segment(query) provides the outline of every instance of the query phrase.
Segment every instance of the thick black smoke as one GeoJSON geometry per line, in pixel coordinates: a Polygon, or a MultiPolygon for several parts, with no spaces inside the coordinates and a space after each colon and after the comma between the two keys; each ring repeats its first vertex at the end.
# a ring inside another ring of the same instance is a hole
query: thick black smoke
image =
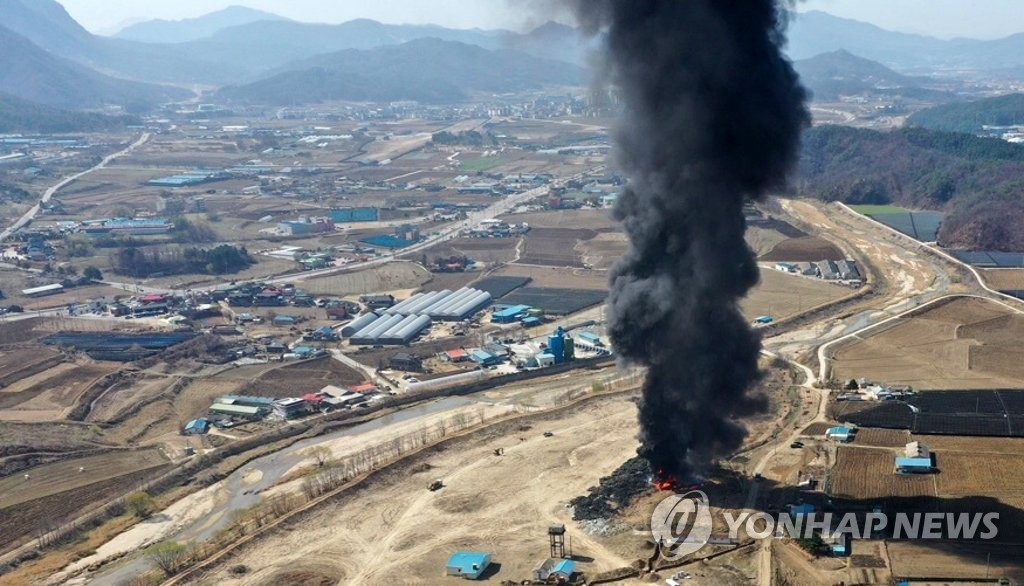
{"type": "Polygon", "coordinates": [[[610,334],[617,350],[626,360],[649,366],[640,412],[642,455],[664,474],[685,478],[703,474],[715,457],[739,448],[746,433],[735,419],[765,409],[765,398],[747,393],[760,376],[758,365],[760,341],[739,310],[738,303],[759,280],[755,257],[745,242],[744,203],[762,198],[769,189],[781,187],[796,159],[800,132],[808,122],[804,91],[789,61],[781,53],[786,12],[775,0],[576,0],[573,5],[582,24],[607,37],[607,73],[626,109],[616,133],[619,164],[631,180],[615,210],[633,245],[613,271],[610,307],[610,334]]]}

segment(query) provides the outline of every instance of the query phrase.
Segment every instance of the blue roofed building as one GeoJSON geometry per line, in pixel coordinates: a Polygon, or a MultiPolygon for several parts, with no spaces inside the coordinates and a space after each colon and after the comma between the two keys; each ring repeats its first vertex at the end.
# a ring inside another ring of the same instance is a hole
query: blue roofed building
{"type": "Polygon", "coordinates": [[[530,309],[530,306],[526,305],[512,305],[494,311],[491,318],[491,323],[512,323],[525,316],[530,309]]]}
{"type": "Polygon", "coordinates": [[[209,422],[203,418],[200,418],[189,421],[184,428],[184,435],[199,435],[206,434],[209,430],[209,422]]]}
{"type": "Polygon", "coordinates": [[[460,576],[467,579],[479,579],[491,563],[492,559],[491,554],[487,552],[465,551],[457,551],[452,554],[446,564],[446,575],[451,576],[460,576]]]}
{"type": "Polygon", "coordinates": [[[933,471],[932,461],[930,457],[926,458],[906,457],[897,457],[895,460],[895,470],[897,474],[927,474],[933,471]]]}
{"type": "Polygon", "coordinates": [[[542,582],[547,582],[552,578],[567,582],[575,572],[575,562],[567,559],[555,559],[551,558],[544,561],[533,572],[535,581],[542,582]]]}
{"type": "Polygon", "coordinates": [[[333,222],[340,223],[378,221],[378,212],[377,208],[361,207],[355,208],[346,208],[334,209],[329,212],[328,216],[333,222]]]}
{"type": "Polygon", "coordinates": [[[828,438],[840,443],[847,443],[851,441],[855,433],[855,430],[851,428],[843,426],[838,426],[827,429],[825,435],[827,440],[828,438]]]}
{"type": "Polygon", "coordinates": [[[475,362],[483,366],[491,366],[503,363],[503,358],[481,349],[477,349],[470,352],[470,358],[475,362]]]}

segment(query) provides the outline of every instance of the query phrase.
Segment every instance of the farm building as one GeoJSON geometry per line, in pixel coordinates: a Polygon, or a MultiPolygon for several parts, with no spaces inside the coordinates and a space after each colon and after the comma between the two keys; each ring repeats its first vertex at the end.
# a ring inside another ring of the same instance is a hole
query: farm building
{"type": "Polygon", "coordinates": [[[369,308],[376,309],[390,308],[394,305],[395,301],[394,297],[391,295],[365,295],[360,297],[360,302],[364,304],[369,308]]]}
{"type": "Polygon", "coordinates": [[[925,443],[918,441],[913,441],[906,444],[905,449],[905,456],[908,458],[926,458],[930,459],[931,455],[930,449],[925,443]]]}
{"type": "Polygon", "coordinates": [[[342,223],[357,222],[369,222],[378,220],[378,210],[375,208],[342,208],[331,210],[328,214],[329,218],[334,222],[342,223]]]}
{"type": "Polygon", "coordinates": [[[425,315],[411,315],[407,316],[384,314],[355,333],[350,338],[350,343],[358,345],[401,345],[408,344],[417,336],[431,325],[431,318],[425,315]]]}
{"type": "Polygon", "coordinates": [[[260,419],[265,415],[265,411],[259,407],[244,405],[219,403],[215,403],[209,408],[209,412],[215,416],[228,417],[236,417],[244,419],[255,420],[260,419]]]}
{"type": "Polygon", "coordinates": [[[851,441],[856,431],[855,429],[843,426],[836,426],[828,429],[825,434],[826,439],[831,439],[839,443],[847,443],[851,441]]]}
{"type": "Polygon", "coordinates": [[[593,346],[603,346],[604,344],[599,335],[591,332],[582,332],[576,335],[583,343],[593,346]]]}
{"type": "Polygon", "coordinates": [[[359,316],[354,319],[342,328],[341,333],[342,337],[350,337],[379,318],[380,316],[374,312],[370,312],[359,316]]]}
{"type": "Polygon", "coordinates": [[[277,400],[273,402],[273,409],[275,414],[285,419],[291,419],[305,415],[308,411],[306,401],[300,398],[287,398],[277,400]]]}
{"type": "Polygon", "coordinates": [[[533,316],[522,319],[522,325],[527,328],[540,326],[542,322],[541,322],[540,318],[533,316]]]}
{"type": "Polygon", "coordinates": [[[62,284],[57,283],[53,284],[21,290],[23,295],[31,297],[40,297],[48,295],[60,293],[64,288],[62,284]]]}
{"type": "Polygon", "coordinates": [[[477,349],[470,352],[471,359],[482,366],[491,366],[501,364],[503,361],[502,357],[490,353],[485,350],[477,349]]]}
{"type": "Polygon", "coordinates": [[[543,368],[551,366],[555,364],[555,357],[551,354],[546,353],[542,353],[534,357],[537,367],[543,368]]]}
{"type": "Polygon", "coordinates": [[[296,319],[294,316],[284,315],[278,315],[273,318],[273,326],[286,327],[291,326],[296,323],[296,319]]]}
{"type": "Polygon", "coordinates": [[[183,433],[186,435],[201,435],[207,433],[209,430],[209,423],[206,419],[198,418],[188,422],[185,427],[183,433]]]}
{"type": "Polygon", "coordinates": [[[491,318],[491,323],[512,323],[520,319],[527,313],[530,308],[529,306],[520,304],[506,307],[499,310],[496,308],[491,318]]]}
{"type": "Polygon", "coordinates": [[[465,287],[454,292],[447,289],[439,291],[426,293],[419,293],[385,310],[386,314],[411,315],[425,315],[437,320],[452,320],[457,321],[469,318],[489,305],[492,299],[491,294],[474,288],[465,287]]]}
{"type": "Polygon", "coordinates": [[[542,582],[546,582],[552,579],[568,582],[575,571],[575,562],[567,559],[553,559],[549,558],[540,564],[534,571],[534,580],[542,582]]]}
{"type": "Polygon", "coordinates": [[[931,458],[919,458],[897,457],[895,460],[895,470],[897,474],[927,474],[933,472],[932,462],[931,458]]]}
{"type": "Polygon", "coordinates": [[[774,266],[775,269],[782,272],[795,273],[799,271],[798,266],[794,264],[785,262],[777,262],[774,266]]]}
{"type": "Polygon", "coordinates": [[[469,353],[464,349],[459,348],[451,350],[445,352],[445,357],[448,361],[453,363],[464,362],[470,359],[469,353]]]}
{"type": "Polygon", "coordinates": [[[479,579],[486,570],[492,561],[491,554],[486,552],[462,551],[457,551],[451,555],[446,564],[446,575],[451,576],[460,576],[467,579],[479,579]]]}
{"type": "Polygon", "coordinates": [[[422,371],[422,360],[420,357],[407,353],[402,352],[392,356],[389,364],[392,369],[410,372],[418,372],[422,371]]]}

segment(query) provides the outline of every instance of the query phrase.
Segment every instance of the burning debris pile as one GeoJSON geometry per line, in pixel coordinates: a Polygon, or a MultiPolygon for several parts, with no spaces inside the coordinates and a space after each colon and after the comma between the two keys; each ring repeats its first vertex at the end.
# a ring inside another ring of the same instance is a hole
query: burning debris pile
{"type": "Polygon", "coordinates": [[[598,486],[590,489],[587,495],[574,498],[568,504],[574,508],[573,519],[580,521],[607,519],[611,518],[619,511],[628,506],[640,495],[652,489],[652,471],[648,461],[640,457],[634,457],[624,463],[610,475],[600,479],[598,486]]]}
{"type": "MultiPolygon", "coordinates": [[[[639,454],[668,478],[692,478],[704,475],[715,458],[738,449],[746,432],[736,419],[765,410],[767,400],[747,393],[760,376],[758,365],[760,342],[737,305],[760,277],[755,257],[745,242],[744,204],[762,199],[770,189],[782,187],[797,157],[799,135],[810,119],[804,106],[805,94],[790,63],[781,53],[786,15],[778,0],[649,0],[574,0],[573,5],[581,25],[607,38],[606,74],[625,106],[615,135],[618,163],[631,181],[619,198],[615,213],[630,238],[631,248],[612,272],[609,305],[610,333],[620,357],[649,367],[638,414],[641,426],[639,454]]],[[[631,491],[646,488],[641,473],[612,475],[616,481],[585,500],[577,516],[605,514],[603,501],[622,502],[631,491]]]]}

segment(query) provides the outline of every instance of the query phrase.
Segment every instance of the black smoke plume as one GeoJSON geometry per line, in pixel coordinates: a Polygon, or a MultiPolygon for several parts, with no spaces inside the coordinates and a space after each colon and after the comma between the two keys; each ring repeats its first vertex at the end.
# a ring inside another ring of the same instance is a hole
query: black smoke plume
{"type": "Polygon", "coordinates": [[[782,187],[796,159],[801,130],[808,122],[804,90],[782,50],[787,11],[774,0],[577,0],[572,4],[582,25],[606,37],[606,73],[626,110],[616,130],[618,163],[630,180],[614,212],[631,239],[630,251],[612,271],[609,305],[610,334],[618,353],[628,361],[649,366],[640,409],[641,453],[660,474],[684,479],[704,474],[715,458],[739,448],[746,433],[736,419],[765,409],[765,397],[748,393],[758,378],[759,337],[747,324],[737,304],[758,281],[756,259],[744,240],[743,204],[763,198],[768,190],[782,187]]]}

